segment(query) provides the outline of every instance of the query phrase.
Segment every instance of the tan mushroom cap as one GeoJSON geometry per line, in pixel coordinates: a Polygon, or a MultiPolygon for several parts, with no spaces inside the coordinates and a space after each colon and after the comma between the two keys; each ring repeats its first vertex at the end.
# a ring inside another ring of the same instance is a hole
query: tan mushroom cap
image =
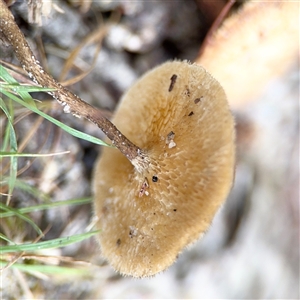
{"type": "Polygon", "coordinates": [[[172,264],[183,248],[198,239],[208,228],[216,212],[229,193],[234,176],[235,148],[234,120],[229,109],[224,91],[218,82],[199,65],[175,61],[165,63],[149,72],[134,84],[124,96],[116,112],[113,122],[125,136],[146,152],[149,163],[147,167],[138,171],[134,167],[117,149],[104,148],[96,167],[94,180],[95,198],[95,213],[99,217],[98,228],[102,230],[98,237],[103,255],[117,271],[123,274],[138,277],[150,276],[164,270],[172,264]]]}

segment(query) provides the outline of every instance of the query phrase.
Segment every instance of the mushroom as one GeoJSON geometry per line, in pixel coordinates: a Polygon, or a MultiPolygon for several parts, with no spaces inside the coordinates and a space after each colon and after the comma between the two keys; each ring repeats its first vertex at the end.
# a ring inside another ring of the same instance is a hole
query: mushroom
{"type": "Polygon", "coordinates": [[[169,267],[176,259],[181,251],[188,245],[194,242],[207,231],[217,210],[226,198],[231,188],[234,175],[235,153],[235,142],[234,121],[223,90],[219,83],[201,66],[184,61],[174,61],[165,63],[148,72],[129,89],[122,99],[113,118],[113,123],[136,145],[144,151],[143,162],[135,165],[116,149],[104,148],[95,168],[94,181],[94,199],[95,213],[98,218],[97,227],[102,231],[98,236],[102,254],[119,273],[136,277],[151,276],[169,267]]]}
{"type": "Polygon", "coordinates": [[[203,52],[195,61],[202,65],[220,81],[226,91],[230,105],[235,108],[239,109],[259,96],[271,80],[273,80],[284,73],[297,64],[299,53],[299,1],[244,1],[243,5],[233,14],[222,25],[210,38],[203,52]]]}

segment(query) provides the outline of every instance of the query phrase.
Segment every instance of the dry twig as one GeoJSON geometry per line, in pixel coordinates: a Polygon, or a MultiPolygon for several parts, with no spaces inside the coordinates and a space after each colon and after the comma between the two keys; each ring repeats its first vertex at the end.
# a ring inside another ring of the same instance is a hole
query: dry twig
{"type": "Polygon", "coordinates": [[[145,153],[125,137],[109,120],[105,118],[99,110],[85,102],[79,97],[64,87],[45,71],[33,54],[23,34],[15,22],[13,16],[7,7],[4,1],[0,0],[0,34],[10,43],[13,48],[15,53],[23,68],[34,82],[40,84],[41,86],[55,89],[56,90],[50,93],[64,108],[64,113],[71,113],[75,116],[85,118],[97,125],[120,151],[126,156],[133,165],[139,169],[140,166],[145,164],[145,153]]]}

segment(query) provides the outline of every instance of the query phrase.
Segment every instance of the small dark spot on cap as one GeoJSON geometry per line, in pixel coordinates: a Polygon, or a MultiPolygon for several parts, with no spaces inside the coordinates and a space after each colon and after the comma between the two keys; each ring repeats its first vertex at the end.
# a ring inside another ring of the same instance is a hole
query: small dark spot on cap
{"type": "Polygon", "coordinates": [[[172,131],[171,130],[169,134],[168,132],[167,139],[170,140],[174,139],[175,135],[176,134],[172,131]]]}
{"type": "Polygon", "coordinates": [[[188,116],[192,116],[194,114],[192,110],[188,115],[188,116]]]}
{"type": "Polygon", "coordinates": [[[176,210],[178,209],[173,209],[174,212],[178,211],[176,210]]]}
{"type": "Polygon", "coordinates": [[[120,247],[121,241],[121,239],[119,238],[116,243],[118,247],[119,245],[120,247]]]}
{"type": "Polygon", "coordinates": [[[155,211],[153,214],[156,215],[155,211]]]}
{"type": "Polygon", "coordinates": [[[152,178],[153,183],[154,182],[157,182],[158,180],[158,178],[155,174],[152,178]]]}
{"type": "Polygon", "coordinates": [[[187,86],[186,89],[185,94],[189,97],[190,97],[190,93],[191,95],[189,88],[187,86]]]}
{"type": "Polygon", "coordinates": [[[176,73],[175,75],[174,73],[170,79],[171,81],[168,91],[171,92],[173,90],[177,77],[176,73]]]}
{"type": "Polygon", "coordinates": [[[195,105],[196,104],[200,102],[202,97],[200,98],[196,98],[194,101],[195,105]]]}

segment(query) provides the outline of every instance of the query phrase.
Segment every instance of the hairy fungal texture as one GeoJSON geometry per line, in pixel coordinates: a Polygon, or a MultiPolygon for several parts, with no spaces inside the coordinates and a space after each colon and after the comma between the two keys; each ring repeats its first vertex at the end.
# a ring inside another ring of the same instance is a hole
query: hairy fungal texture
{"type": "Polygon", "coordinates": [[[299,52],[299,1],[244,1],[245,3],[238,11],[225,21],[215,34],[211,38],[202,55],[197,59],[197,63],[201,64],[219,80],[226,91],[229,102],[232,107],[241,107],[246,103],[257,98],[271,80],[281,75],[298,62],[299,52]]]}
{"type": "Polygon", "coordinates": [[[195,241],[207,230],[216,212],[229,193],[234,176],[235,148],[234,120],[229,109],[224,91],[218,82],[200,66],[186,62],[175,61],[165,63],[149,72],[133,85],[123,97],[112,121],[126,136],[144,152],[144,163],[138,164],[131,163],[118,150],[104,148],[97,164],[94,177],[95,205],[95,213],[99,219],[97,227],[102,231],[98,236],[102,254],[118,272],[135,277],[151,276],[169,267],[176,259],[178,255],[186,246],[195,241]]]}

